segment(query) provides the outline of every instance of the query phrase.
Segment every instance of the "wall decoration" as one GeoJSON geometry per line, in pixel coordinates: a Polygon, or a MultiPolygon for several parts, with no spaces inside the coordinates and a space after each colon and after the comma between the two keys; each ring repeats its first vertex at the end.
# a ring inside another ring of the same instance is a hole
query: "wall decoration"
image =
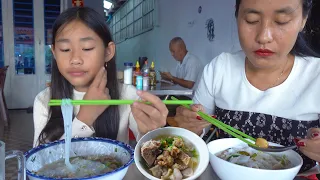
{"type": "Polygon", "coordinates": [[[84,5],[83,0],[72,0],[72,6],[75,7],[75,6],[79,7],[83,7],[84,5]]]}
{"type": "Polygon", "coordinates": [[[211,18],[206,21],[207,36],[207,37],[209,41],[213,41],[215,36],[214,31],[214,20],[211,18]]]}
{"type": "Polygon", "coordinates": [[[199,14],[201,14],[202,10],[202,6],[199,6],[198,11],[199,14]]]}

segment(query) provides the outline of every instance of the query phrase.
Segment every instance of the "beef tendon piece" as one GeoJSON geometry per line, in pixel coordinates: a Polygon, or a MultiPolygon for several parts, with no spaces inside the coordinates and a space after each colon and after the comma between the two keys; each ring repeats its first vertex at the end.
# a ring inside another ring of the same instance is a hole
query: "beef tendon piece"
{"type": "Polygon", "coordinates": [[[178,156],[178,160],[179,158],[185,165],[189,165],[189,163],[191,159],[191,157],[182,151],[181,151],[178,156]]]}
{"type": "Polygon", "coordinates": [[[161,175],[161,179],[166,180],[170,179],[170,177],[173,173],[173,171],[170,167],[167,172],[167,173],[162,176],[161,175]]]}
{"type": "Polygon", "coordinates": [[[173,168],[179,169],[181,171],[186,169],[190,166],[184,164],[180,159],[176,159],[175,161],[175,165],[174,163],[173,168]]]}
{"type": "Polygon", "coordinates": [[[162,178],[160,177],[163,176],[163,174],[167,174],[168,170],[167,168],[157,165],[149,169],[151,171],[152,175],[158,178],[162,178]]]}

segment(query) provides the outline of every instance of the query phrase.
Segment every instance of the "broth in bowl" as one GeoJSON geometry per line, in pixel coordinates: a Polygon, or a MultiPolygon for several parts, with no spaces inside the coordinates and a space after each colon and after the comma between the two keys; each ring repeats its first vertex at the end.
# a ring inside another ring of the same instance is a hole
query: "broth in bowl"
{"type": "Polygon", "coordinates": [[[237,147],[229,148],[221,152],[216,154],[216,156],[226,161],[239,165],[253,168],[270,170],[285,169],[293,167],[287,155],[281,155],[271,154],[264,152],[258,151],[252,148],[244,146],[241,146],[237,147]]]}
{"type": "Polygon", "coordinates": [[[90,156],[81,156],[71,157],[70,159],[70,163],[76,168],[76,172],[72,172],[66,167],[64,159],[59,160],[55,162],[48,164],[42,167],[39,171],[35,172],[34,173],[40,176],[43,176],[51,178],[86,178],[110,172],[122,166],[122,162],[115,157],[114,157],[106,155],[104,156],[98,155],[100,156],[94,155],[90,156]]]}
{"type": "Polygon", "coordinates": [[[92,137],[86,138],[78,138],[72,139],[70,148],[72,156],[70,158],[70,162],[75,168],[77,172],[73,172],[67,168],[64,161],[65,141],[61,140],[41,145],[32,149],[25,153],[26,161],[26,172],[30,180],[62,179],[83,179],[108,180],[106,179],[118,180],[123,179],[129,167],[132,163],[134,154],[132,148],[127,144],[114,140],[104,138],[92,137]]]}

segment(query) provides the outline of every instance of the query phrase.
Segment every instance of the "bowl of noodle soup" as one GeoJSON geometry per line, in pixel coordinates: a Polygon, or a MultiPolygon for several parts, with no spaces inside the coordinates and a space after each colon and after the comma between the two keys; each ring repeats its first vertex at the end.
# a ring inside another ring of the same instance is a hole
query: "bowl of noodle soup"
{"type": "Polygon", "coordinates": [[[103,138],[90,137],[86,138],[75,138],[71,140],[70,160],[71,164],[76,168],[76,172],[72,173],[66,168],[64,161],[65,140],[60,140],[41,145],[32,149],[25,153],[26,161],[26,174],[30,180],[57,179],[92,179],[97,180],[112,179],[117,180],[123,179],[129,167],[133,161],[133,149],[127,144],[114,140],[103,138]]]}
{"type": "Polygon", "coordinates": [[[172,127],[164,127],[149,132],[142,137],[138,142],[135,148],[134,158],[135,164],[140,172],[148,179],[153,180],[167,180],[171,179],[180,180],[192,180],[196,179],[204,172],[208,165],[209,161],[209,153],[206,144],[201,137],[190,131],[182,128],[172,127]]]}
{"type": "MultiPolygon", "coordinates": [[[[286,180],[293,180],[298,173],[303,163],[302,157],[296,152],[292,150],[281,152],[272,153],[270,152],[264,152],[258,151],[250,147],[242,141],[236,138],[225,138],[223,139],[219,139],[212,141],[207,145],[208,147],[210,158],[210,163],[213,170],[219,177],[220,179],[227,180],[231,180],[235,179],[240,180],[254,179],[265,180],[277,179],[286,180]]],[[[270,145],[277,146],[281,146],[281,145],[269,142],[270,145]]]]}

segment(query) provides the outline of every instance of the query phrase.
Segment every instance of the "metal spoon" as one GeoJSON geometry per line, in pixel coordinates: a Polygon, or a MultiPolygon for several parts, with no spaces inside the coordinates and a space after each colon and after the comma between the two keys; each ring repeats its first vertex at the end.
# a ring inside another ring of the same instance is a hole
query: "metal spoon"
{"type": "Polygon", "coordinates": [[[264,148],[256,146],[249,146],[252,148],[260,151],[267,152],[282,152],[293,149],[297,148],[297,146],[296,145],[290,146],[284,147],[286,146],[273,146],[269,145],[268,148],[264,148]]]}

